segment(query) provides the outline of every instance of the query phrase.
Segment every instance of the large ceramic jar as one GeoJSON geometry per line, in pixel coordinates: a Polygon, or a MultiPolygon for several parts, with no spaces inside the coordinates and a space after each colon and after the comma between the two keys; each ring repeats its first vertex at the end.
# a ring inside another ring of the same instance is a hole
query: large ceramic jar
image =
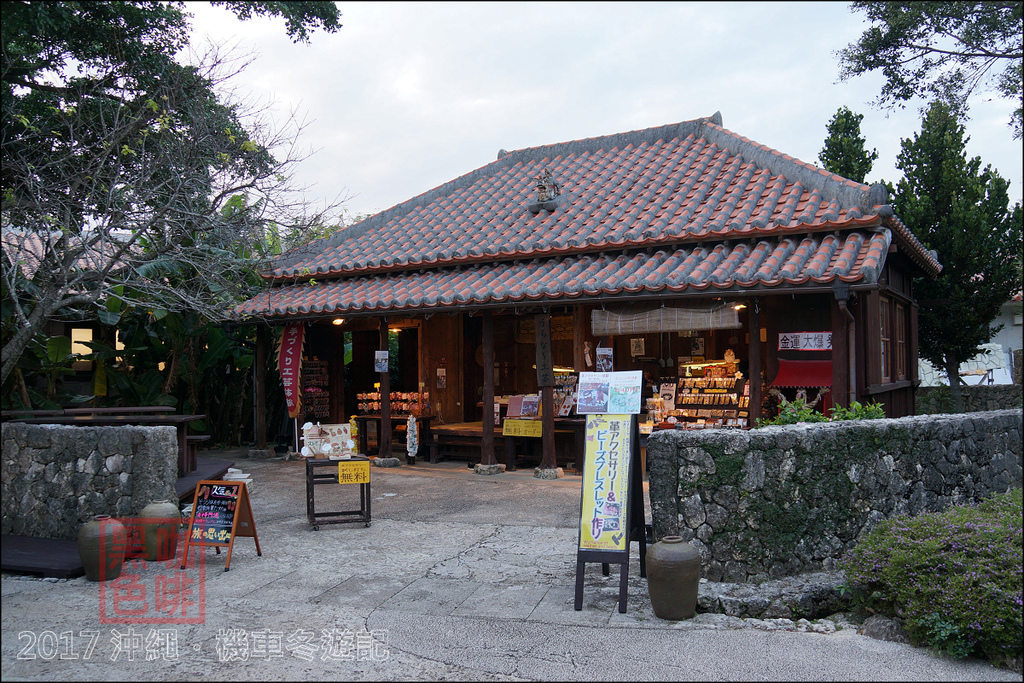
{"type": "Polygon", "coordinates": [[[701,569],[701,557],[698,551],[680,536],[666,536],[648,548],[646,556],[646,567],[650,598],[655,615],[661,619],[677,621],[692,618],[695,613],[701,569]]]}
{"type": "Polygon", "coordinates": [[[127,547],[127,530],[119,521],[107,515],[97,515],[80,527],[77,539],[77,545],[87,579],[93,581],[104,581],[116,579],[120,576],[127,547]]]}
{"type": "Polygon", "coordinates": [[[166,561],[174,558],[176,553],[177,539],[181,523],[181,515],[176,504],[168,500],[158,500],[144,507],[139,516],[142,522],[142,531],[147,561],[166,561]]]}

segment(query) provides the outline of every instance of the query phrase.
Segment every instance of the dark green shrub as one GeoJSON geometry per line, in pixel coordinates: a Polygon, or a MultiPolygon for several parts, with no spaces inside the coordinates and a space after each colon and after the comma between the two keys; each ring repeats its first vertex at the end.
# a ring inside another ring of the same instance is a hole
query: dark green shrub
{"type": "Polygon", "coordinates": [[[925,513],[914,518],[898,516],[881,523],[861,539],[856,547],[839,564],[850,586],[858,590],[865,606],[901,618],[912,641],[957,658],[979,653],[998,665],[1020,659],[1022,652],[1022,533],[1022,494],[1019,488],[1006,493],[994,495],[977,506],[957,506],[938,513],[925,513]]]}
{"type": "Polygon", "coordinates": [[[758,420],[757,426],[784,425],[795,424],[801,422],[822,422],[848,420],[879,419],[886,417],[883,404],[875,403],[864,404],[854,401],[849,409],[839,406],[833,407],[828,417],[814,408],[820,398],[810,403],[806,401],[804,397],[799,396],[791,402],[780,396],[778,413],[774,418],[758,420]]]}
{"type": "Polygon", "coordinates": [[[803,397],[798,397],[792,401],[787,401],[784,397],[779,402],[779,413],[772,419],[758,419],[757,426],[782,425],[788,425],[800,422],[825,422],[829,419],[820,412],[815,410],[814,404],[808,404],[803,397]]]}
{"type": "Polygon", "coordinates": [[[838,405],[833,408],[830,415],[830,421],[873,419],[882,419],[886,417],[883,405],[875,402],[867,404],[862,404],[857,401],[853,401],[849,409],[838,405]]]}

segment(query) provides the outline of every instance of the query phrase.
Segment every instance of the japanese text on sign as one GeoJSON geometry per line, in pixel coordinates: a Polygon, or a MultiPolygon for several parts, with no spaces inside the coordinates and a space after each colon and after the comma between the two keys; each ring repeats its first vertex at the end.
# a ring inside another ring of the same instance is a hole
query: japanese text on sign
{"type": "Polygon", "coordinates": [[[368,461],[356,461],[354,462],[339,462],[338,469],[338,479],[340,484],[365,484],[370,482],[370,470],[368,461]]]}
{"type": "Polygon", "coordinates": [[[778,350],[795,350],[828,351],[832,349],[832,335],[831,331],[825,331],[821,332],[800,332],[780,333],[779,337],[778,350]]]}
{"type": "Polygon", "coordinates": [[[602,415],[589,415],[587,421],[583,491],[580,525],[579,549],[622,551],[628,550],[628,532],[626,528],[627,494],[631,450],[630,415],[602,415]]]}

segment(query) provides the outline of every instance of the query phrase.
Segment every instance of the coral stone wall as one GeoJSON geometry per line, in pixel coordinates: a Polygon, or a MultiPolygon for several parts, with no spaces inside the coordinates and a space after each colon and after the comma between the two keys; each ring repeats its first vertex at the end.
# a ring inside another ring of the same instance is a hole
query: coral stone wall
{"type": "MultiPolygon", "coordinates": [[[[962,386],[963,412],[973,412],[1022,408],[1022,388],[1019,382],[1015,384],[991,385],[976,385],[962,386]]],[[[953,409],[951,392],[948,386],[935,386],[931,387],[918,387],[915,402],[915,414],[920,415],[936,413],[951,413],[953,409]]]]}
{"type": "Polygon", "coordinates": [[[702,576],[713,581],[759,581],[834,567],[834,562],[855,545],[859,536],[879,521],[900,513],[917,514],[981,500],[993,493],[1022,485],[1022,410],[779,426],[748,430],[659,431],[648,437],[647,456],[650,472],[650,495],[655,537],[680,534],[702,553],[702,576]]]}
{"type": "Polygon", "coordinates": [[[75,539],[81,524],[98,514],[122,517],[136,515],[150,502],[163,499],[177,501],[175,486],[177,478],[177,439],[174,427],[143,427],[139,426],[87,427],[27,424],[7,422],[2,424],[2,533],[47,538],[75,539]]]}

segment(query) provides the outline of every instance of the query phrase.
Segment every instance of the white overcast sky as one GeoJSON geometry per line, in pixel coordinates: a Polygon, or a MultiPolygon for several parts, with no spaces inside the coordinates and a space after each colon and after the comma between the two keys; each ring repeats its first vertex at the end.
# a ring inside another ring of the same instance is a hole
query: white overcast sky
{"type": "MultiPolygon", "coordinates": [[[[281,19],[238,20],[227,10],[193,2],[193,44],[200,47],[207,39],[259,55],[233,82],[239,92],[269,105],[278,120],[297,110],[309,123],[298,143],[317,152],[297,167],[295,177],[316,205],[346,196],[349,215],[379,212],[493,161],[499,152],[659,126],[721,113],[726,129],[816,165],[830,118],[843,104],[864,115],[861,132],[880,155],[866,181],[899,180],[895,165],[901,141],[920,131],[920,101],[892,113],[872,105],[882,80],[876,73],[839,84],[836,52],[857,39],[867,24],[843,2],[519,3],[454,3],[340,2],[342,28],[334,34],[316,31],[307,45],[290,42],[281,19]]],[[[1012,103],[989,92],[972,99],[968,150],[1011,180],[1010,201],[1021,201],[1022,149],[1008,125],[1012,103]]]]}

